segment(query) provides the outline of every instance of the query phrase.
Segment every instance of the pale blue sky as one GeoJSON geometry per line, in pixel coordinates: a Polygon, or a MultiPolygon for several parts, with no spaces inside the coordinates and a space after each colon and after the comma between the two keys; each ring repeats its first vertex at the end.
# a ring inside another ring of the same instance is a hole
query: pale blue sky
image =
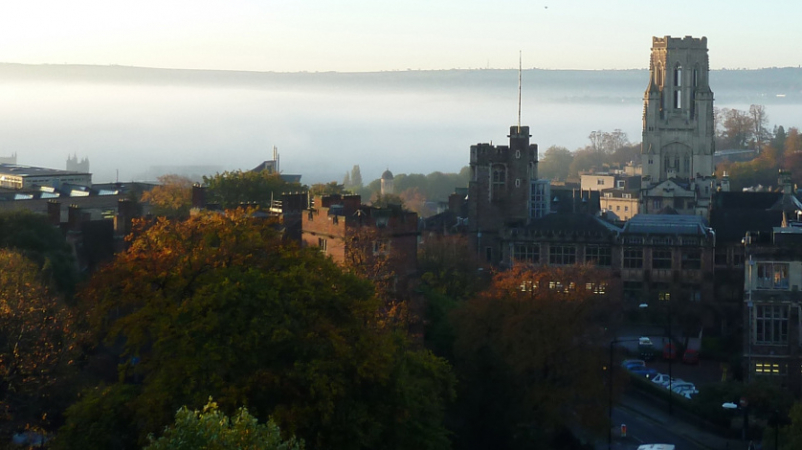
{"type": "Polygon", "coordinates": [[[652,36],[707,36],[712,68],[751,68],[801,65],[802,1],[672,0],[666,2],[577,0],[544,1],[538,0],[295,0],[127,0],[7,0],[0,5],[0,62],[37,63],[111,64],[156,67],[270,71],[380,71],[413,69],[490,68],[517,68],[518,50],[523,51],[523,66],[556,69],[622,69],[647,67],[652,36]]]}

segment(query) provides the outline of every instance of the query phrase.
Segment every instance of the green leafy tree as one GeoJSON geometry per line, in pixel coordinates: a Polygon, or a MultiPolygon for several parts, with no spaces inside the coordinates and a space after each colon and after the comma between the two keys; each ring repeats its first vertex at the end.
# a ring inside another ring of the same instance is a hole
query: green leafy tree
{"type": "Polygon", "coordinates": [[[309,191],[309,195],[313,197],[320,195],[342,195],[346,193],[346,186],[339,184],[335,181],[327,183],[323,184],[324,183],[313,184],[309,191]]]}
{"type": "Polygon", "coordinates": [[[355,189],[361,189],[363,185],[363,180],[360,169],[359,165],[354,165],[351,172],[350,179],[351,186],[355,189]]]}
{"type": "Polygon", "coordinates": [[[245,172],[241,171],[227,172],[209,177],[204,176],[204,182],[207,187],[207,202],[216,203],[225,208],[236,208],[246,204],[253,204],[265,207],[273,200],[280,200],[282,193],[302,190],[304,188],[299,184],[284,181],[278,173],[272,173],[265,171],[255,172],[251,171],[245,172]]]}
{"type": "Polygon", "coordinates": [[[218,405],[210,400],[201,411],[191,411],[183,406],[175,415],[175,424],[166,428],[163,436],[157,439],[151,436],[151,443],[143,450],[194,450],[198,449],[215,450],[302,450],[304,446],[303,441],[299,441],[294,438],[282,439],[279,427],[271,419],[264,424],[259,424],[257,419],[249,414],[246,408],[239,408],[232,419],[218,409],[218,405]]]}
{"type": "Polygon", "coordinates": [[[264,419],[269,413],[284,431],[299,437],[315,448],[448,448],[448,441],[442,422],[444,405],[453,393],[453,376],[447,363],[425,351],[414,350],[404,336],[379,324],[381,305],[370,282],[343,271],[318,251],[283,245],[272,223],[251,218],[248,211],[239,209],[222,214],[202,213],[183,222],[159,220],[151,224],[138,221],[131,246],[110,265],[96,274],[81,295],[97,334],[107,342],[123,344],[120,380],[138,380],[142,390],[130,407],[141,439],[170,423],[172,414],[182,405],[201,406],[211,394],[227,411],[244,404],[264,419]]]}
{"type": "Polygon", "coordinates": [[[38,265],[15,250],[0,249],[0,418],[0,440],[6,443],[14,431],[28,428],[39,429],[47,425],[47,416],[53,403],[52,398],[48,399],[57,380],[59,370],[71,362],[73,339],[70,313],[58,297],[52,294],[40,278],[38,265]]]}
{"type": "Polygon", "coordinates": [[[573,162],[574,156],[567,148],[558,146],[552,146],[547,149],[545,153],[538,163],[538,177],[542,179],[557,180],[563,181],[568,177],[571,164],[573,162]]]}
{"type": "Polygon", "coordinates": [[[188,216],[192,203],[192,189],[193,183],[191,179],[179,175],[171,174],[158,177],[159,185],[148,191],[144,192],[141,198],[141,202],[150,204],[152,213],[157,216],[178,217],[184,217],[188,216]]]}
{"type": "Polygon", "coordinates": [[[595,170],[597,171],[603,168],[605,162],[605,157],[602,152],[596,151],[590,148],[576,150],[573,155],[573,160],[570,165],[568,177],[578,179],[581,173],[595,170]]]}
{"type": "Polygon", "coordinates": [[[74,291],[78,276],[72,251],[61,232],[49,222],[46,216],[22,210],[0,213],[0,248],[14,249],[20,252],[36,264],[38,269],[42,272],[42,279],[46,285],[55,288],[57,292],[64,295],[68,300],[74,291]]]}

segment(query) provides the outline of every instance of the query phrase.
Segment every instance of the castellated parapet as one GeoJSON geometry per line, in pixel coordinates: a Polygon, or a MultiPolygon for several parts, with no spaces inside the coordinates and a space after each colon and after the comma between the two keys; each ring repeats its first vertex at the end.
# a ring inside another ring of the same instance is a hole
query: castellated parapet
{"type": "Polygon", "coordinates": [[[475,236],[477,248],[489,262],[497,262],[503,253],[500,244],[499,231],[511,223],[519,223],[528,221],[530,217],[530,193],[532,182],[537,180],[538,145],[529,143],[529,126],[511,126],[509,136],[509,146],[482,143],[470,146],[470,157],[471,179],[469,185],[469,232],[475,236]]]}

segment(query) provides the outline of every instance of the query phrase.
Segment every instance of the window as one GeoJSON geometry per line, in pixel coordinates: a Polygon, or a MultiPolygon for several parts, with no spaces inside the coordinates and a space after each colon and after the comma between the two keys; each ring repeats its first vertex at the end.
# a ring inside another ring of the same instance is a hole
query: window
{"type": "Polygon", "coordinates": [[[597,185],[604,185],[605,183],[603,179],[599,178],[597,180],[597,185]]]}
{"type": "Polygon", "coordinates": [[[606,193],[604,193],[604,197],[607,198],[612,198],[612,193],[608,192],[606,193]]]}
{"type": "Polygon", "coordinates": [[[624,193],[622,196],[622,197],[627,199],[631,198],[631,194],[629,193],[624,193]]]}
{"type": "Polygon", "coordinates": [[[576,249],[574,246],[558,245],[553,245],[550,247],[549,260],[549,264],[556,265],[570,265],[576,263],[576,249]]]}
{"type": "Polygon", "coordinates": [[[535,263],[539,262],[539,244],[532,244],[516,243],[513,248],[513,260],[531,263],[535,263]]]}
{"type": "Polygon", "coordinates": [[[549,211],[549,207],[550,203],[549,199],[550,193],[550,185],[548,180],[533,180],[531,182],[530,189],[529,218],[539,218],[545,216],[549,211]]]}
{"type": "Polygon", "coordinates": [[[677,65],[675,68],[674,73],[674,86],[678,87],[682,85],[682,69],[681,65],[677,65]]]}
{"type": "Polygon", "coordinates": [[[671,250],[658,250],[654,249],[652,253],[652,269],[672,269],[672,254],[671,250]]]}
{"type": "Polygon", "coordinates": [[[616,211],[620,211],[621,207],[620,205],[616,205],[616,211]]]}
{"type": "Polygon", "coordinates": [[[652,202],[652,209],[656,211],[662,208],[662,199],[654,199],[652,202]]]}
{"type": "Polygon", "coordinates": [[[520,187],[521,183],[521,180],[520,179],[516,179],[515,182],[515,188],[520,187]]]}
{"type": "Polygon", "coordinates": [[[787,374],[787,364],[779,362],[760,361],[756,361],[753,365],[755,375],[762,376],[782,376],[787,374]]]}
{"type": "Polygon", "coordinates": [[[675,92],[674,90],[674,108],[677,109],[681,109],[682,107],[682,97],[681,92],[680,90],[676,90],[675,92]]]}
{"type": "Polygon", "coordinates": [[[486,247],[486,259],[488,262],[492,262],[492,256],[493,252],[492,251],[492,247],[486,247]]]}
{"type": "Polygon", "coordinates": [[[642,249],[633,249],[624,249],[623,256],[623,262],[624,268],[643,268],[643,253],[642,249]]]}
{"type": "Polygon", "coordinates": [[[597,283],[589,282],[585,284],[586,291],[590,291],[594,294],[598,295],[602,295],[606,294],[607,290],[607,283],[603,282],[597,283]]]}
{"type": "Polygon", "coordinates": [[[789,271],[789,263],[757,263],[757,274],[756,289],[788,289],[789,285],[788,279],[789,271]]]}
{"type": "Polygon", "coordinates": [[[628,206],[624,206],[624,211],[627,212],[628,212],[628,206]]]}
{"type": "Polygon", "coordinates": [[[690,249],[688,250],[683,250],[681,256],[681,269],[687,269],[696,270],[701,269],[701,250],[695,249],[690,249]]]}
{"type": "Polygon", "coordinates": [[[323,238],[319,238],[318,241],[318,246],[321,252],[325,253],[327,250],[327,239],[323,238]]]}
{"type": "Polygon", "coordinates": [[[686,155],[685,157],[684,155],[684,172],[686,173],[690,173],[691,169],[690,166],[690,157],[686,155]]]}
{"type": "Polygon", "coordinates": [[[764,305],[755,305],[755,323],[754,344],[764,344],[783,345],[788,343],[788,306],[782,305],[764,305]]]}
{"type": "Polygon", "coordinates": [[[600,267],[607,267],[611,266],[611,254],[612,252],[610,247],[592,246],[588,246],[585,250],[585,262],[594,264],[600,267]]]}
{"type": "Polygon", "coordinates": [[[492,171],[492,184],[491,188],[493,195],[493,199],[501,199],[503,196],[503,192],[505,187],[506,179],[506,168],[502,165],[494,165],[492,171]]]}

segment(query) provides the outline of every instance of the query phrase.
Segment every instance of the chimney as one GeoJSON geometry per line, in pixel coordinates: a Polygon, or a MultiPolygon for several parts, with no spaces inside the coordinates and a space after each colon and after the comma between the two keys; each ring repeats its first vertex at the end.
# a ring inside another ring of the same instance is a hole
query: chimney
{"type": "Polygon", "coordinates": [[[119,199],[118,202],[117,213],[114,218],[114,228],[115,234],[122,235],[126,235],[130,233],[131,229],[131,222],[135,215],[135,203],[129,199],[119,199]]]}
{"type": "Polygon", "coordinates": [[[83,220],[81,208],[78,205],[72,204],[68,206],[68,229],[71,231],[79,231],[81,223],[83,220]]]}
{"type": "Polygon", "coordinates": [[[59,201],[53,200],[49,200],[47,204],[47,214],[49,222],[53,225],[58,226],[61,222],[61,205],[59,201]]]}
{"type": "Polygon", "coordinates": [[[206,206],[205,191],[205,187],[199,183],[195,183],[192,188],[192,208],[204,209],[206,206]]]}

